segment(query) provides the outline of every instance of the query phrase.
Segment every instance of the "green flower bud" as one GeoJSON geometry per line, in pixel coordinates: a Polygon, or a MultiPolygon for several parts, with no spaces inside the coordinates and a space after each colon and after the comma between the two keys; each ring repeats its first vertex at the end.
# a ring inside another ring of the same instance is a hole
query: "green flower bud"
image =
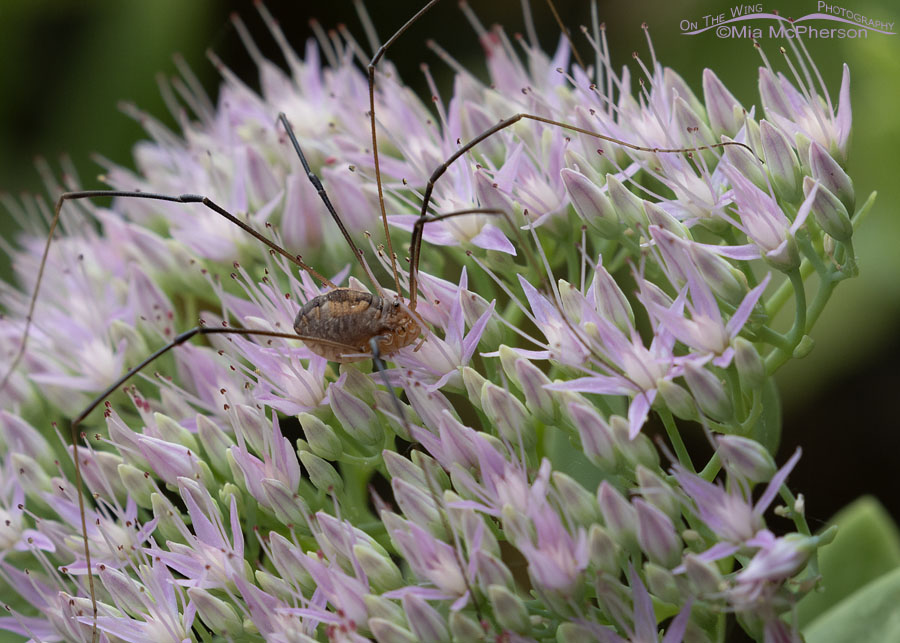
{"type": "Polygon", "coordinates": [[[396,564],[387,556],[364,544],[358,544],[353,546],[353,551],[360,565],[367,576],[374,590],[384,592],[397,589],[403,585],[403,576],[396,564]]]}
{"type": "Polygon", "coordinates": [[[784,134],[764,119],[760,124],[761,141],[766,165],[775,193],[781,198],[790,203],[795,203],[800,201],[802,172],[798,158],[790,142],[784,134]]]}
{"type": "Polygon", "coordinates": [[[560,471],[554,471],[551,475],[551,479],[555,488],[559,493],[560,503],[567,513],[577,522],[585,526],[595,523],[600,520],[599,508],[594,495],[587,490],[582,485],[566,474],[560,471]]]}
{"type": "Polygon", "coordinates": [[[847,241],[853,236],[853,228],[847,210],[840,200],[825,187],[821,183],[815,188],[815,181],[810,177],[805,177],[803,183],[804,196],[808,197],[816,189],[811,206],[811,211],[822,230],[838,241],[847,241]]]}
{"type": "Polygon", "coordinates": [[[501,585],[491,585],[488,589],[488,596],[495,617],[502,627],[518,633],[527,633],[530,629],[530,623],[527,609],[523,601],[506,587],[501,585]]]}
{"type": "Polygon", "coordinates": [[[620,219],[626,223],[628,227],[634,228],[639,227],[647,228],[648,222],[643,206],[643,201],[637,196],[627,189],[613,174],[608,174],[607,179],[608,193],[611,201],[620,219]]]}
{"type": "Polygon", "coordinates": [[[321,491],[331,494],[340,495],[343,491],[343,480],[340,475],[330,463],[310,452],[303,451],[298,453],[302,464],[306,469],[314,486],[321,491]]]}
{"type": "Polygon", "coordinates": [[[129,496],[134,499],[138,506],[145,509],[151,508],[151,496],[157,489],[151,478],[150,474],[137,468],[132,465],[123,463],[118,466],[117,471],[120,479],[123,485],[128,491],[129,496]]]}
{"type": "Polygon", "coordinates": [[[696,401],[703,412],[714,419],[720,421],[729,421],[733,416],[734,411],[731,399],[725,389],[724,383],[720,381],[718,377],[706,368],[690,362],[685,364],[684,375],[688,385],[696,401]]]}
{"type": "Polygon", "coordinates": [[[304,432],[309,449],[313,453],[321,458],[328,460],[337,460],[343,453],[343,447],[340,439],[332,428],[315,416],[308,413],[300,413],[297,417],[304,432]]]}
{"type": "Polygon", "coordinates": [[[754,344],[748,340],[739,336],[733,340],[732,344],[735,350],[735,364],[742,388],[748,392],[760,389],[764,384],[766,380],[765,366],[754,344]]]}
{"type": "Polygon", "coordinates": [[[188,595],[197,609],[197,613],[209,629],[222,636],[229,637],[236,637],[244,634],[242,620],[235,610],[229,603],[214,596],[205,589],[195,587],[187,588],[188,595]]]}

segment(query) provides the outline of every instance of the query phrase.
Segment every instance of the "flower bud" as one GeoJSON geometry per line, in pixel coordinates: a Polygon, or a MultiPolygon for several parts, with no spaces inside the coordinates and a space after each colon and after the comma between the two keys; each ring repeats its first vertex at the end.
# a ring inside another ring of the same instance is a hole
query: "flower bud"
{"type": "Polygon", "coordinates": [[[723,465],[729,473],[752,482],[757,483],[771,480],[778,470],[773,457],[763,445],[756,441],[748,438],[732,435],[717,437],[718,446],[717,450],[723,465]]]}
{"type": "Polygon", "coordinates": [[[482,408],[502,437],[514,444],[520,444],[526,449],[535,445],[537,437],[526,407],[514,396],[506,390],[487,381],[481,390],[481,398],[482,408]]]}
{"type": "Polygon", "coordinates": [[[636,475],[641,496],[649,503],[662,511],[674,521],[679,519],[681,515],[681,501],[669,484],[653,471],[642,465],[638,465],[636,469],[636,475]]]}
{"type": "Polygon", "coordinates": [[[372,594],[364,594],[363,599],[368,615],[372,618],[379,618],[402,626],[406,624],[406,619],[402,607],[393,601],[378,595],[372,594]]]}
{"type": "Polygon", "coordinates": [[[800,200],[802,175],[800,163],[794,150],[786,136],[766,120],[762,120],[760,126],[761,142],[766,165],[775,193],[781,198],[791,203],[795,203],[800,200]]]}
{"type": "Polygon", "coordinates": [[[488,596],[494,615],[501,627],[522,634],[530,631],[530,622],[528,616],[528,611],[523,601],[506,587],[502,585],[493,585],[488,588],[488,596]]]}
{"type": "Polygon", "coordinates": [[[367,624],[375,639],[379,643],[418,643],[422,639],[403,627],[394,623],[378,617],[368,618],[367,624]]]}
{"type": "Polygon", "coordinates": [[[755,346],[748,340],[739,336],[733,340],[732,344],[735,350],[735,356],[734,360],[742,387],[746,392],[756,390],[764,385],[766,378],[765,366],[755,346]]]}
{"type": "Polygon", "coordinates": [[[408,519],[422,527],[428,529],[434,533],[443,533],[444,525],[441,519],[440,511],[436,504],[438,500],[434,498],[431,492],[427,489],[412,485],[403,480],[393,479],[391,484],[397,504],[408,519]]]}
{"type": "Polygon", "coordinates": [[[634,228],[639,226],[646,228],[648,224],[646,216],[643,207],[643,201],[637,196],[627,189],[613,174],[607,174],[607,184],[609,197],[620,219],[629,227],[634,228]]]}
{"type": "Polygon", "coordinates": [[[684,594],[679,587],[676,577],[670,570],[657,564],[648,561],[644,566],[643,569],[649,591],[655,596],[664,601],[678,605],[684,601],[684,594]]]}
{"type": "MultiPolygon", "coordinates": [[[[728,145],[724,147],[724,156],[727,162],[734,167],[753,184],[762,190],[768,190],[768,184],[762,167],[758,159],[747,149],[742,146],[736,145],[728,145]]],[[[733,140],[723,135],[722,142],[729,142],[733,140]]]]}
{"type": "Polygon", "coordinates": [[[448,620],[451,634],[454,641],[471,641],[475,642],[485,640],[485,632],[478,623],[478,622],[459,611],[451,611],[450,615],[448,620]]]}
{"type": "Polygon", "coordinates": [[[264,506],[271,510],[282,524],[293,525],[295,529],[303,531],[307,523],[306,519],[310,514],[309,508],[304,499],[285,485],[282,481],[271,478],[264,478],[261,483],[266,499],[264,506]]]}
{"type": "Polygon", "coordinates": [[[316,416],[304,412],[297,416],[305,435],[309,448],[313,453],[321,458],[333,461],[338,459],[343,453],[342,443],[335,431],[316,416]]]}
{"type": "Polygon", "coordinates": [[[815,190],[811,207],[811,211],[821,229],[836,240],[845,242],[852,237],[853,229],[848,212],[839,199],[820,183],[817,187],[814,180],[810,177],[805,177],[803,183],[804,196],[808,196],[815,190]]]}
{"type": "Polygon", "coordinates": [[[600,519],[599,509],[593,495],[578,482],[561,471],[554,471],[551,475],[552,482],[558,492],[561,504],[569,515],[577,522],[585,526],[595,523],[600,519]]]}
{"type": "Polygon", "coordinates": [[[743,108],[739,102],[724,85],[712,70],[707,68],[703,70],[702,82],[705,106],[711,128],[716,135],[727,134],[733,136],[740,128],[744,121],[735,116],[743,112],[743,108]]]}
{"type": "Polygon", "coordinates": [[[205,456],[205,460],[219,477],[229,477],[231,473],[226,454],[234,442],[222,429],[203,414],[196,414],[197,435],[196,434],[205,456]]]}
{"type": "Polygon", "coordinates": [[[684,566],[687,577],[690,582],[694,592],[700,596],[709,595],[715,595],[721,591],[723,578],[715,563],[709,562],[703,560],[695,554],[691,553],[684,556],[684,566]]]}
{"type": "Polygon", "coordinates": [[[160,492],[156,492],[151,495],[151,505],[154,517],[159,519],[156,527],[160,541],[171,540],[177,542],[181,542],[183,537],[181,532],[178,527],[179,524],[184,524],[184,518],[178,509],[166,498],[160,492]]]}
{"type": "Polygon", "coordinates": [[[118,466],[117,471],[120,479],[124,487],[128,490],[128,494],[137,504],[140,508],[149,509],[151,506],[151,495],[158,490],[147,472],[142,471],[132,465],[123,463],[118,466]]]}
{"type": "Polygon", "coordinates": [[[594,643],[598,640],[595,632],[587,627],[573,622],[563,622],[558,627],[556,633],[556,639],[557,643],[594,643]]]}
{"type": "MultiPolygon", "coordinates": [[[[697,111],[680,96],[676,95],[673,104],[673,118],[675,122],[675,128],[690,147],[708,145],[716,140],[704,118],[700,116],[702,112],[702,106],[697,111]]],[[[717,160],[712,150],[706,149],[699,152],[709,164],[717,160]]]]}
{"type": "Polygon", "coordinates": [[[678,237],[684,239],[690,238],[690,234],[687,227],[655,203],[648,201],[644,201],[644,209],[650,225],[657,226],[678,237]]]}
{"type": "Polygon", "coordinates": [[[673,381],[666,379],[662,379],[657,382],[657,389],[667,409],[678,418],[688,420],[695,420],[699,417],[694,399],[686,389],[673,381]]]}
{"type": "Polygon", "coordinates": [[[211,630],[222,636],[230,638],[238,637],[244,633],[242,620],[235,610],[229,603],[214,596],[207,590],[197,587],[187,588],[188,595],[205,625],[211,630]]]}
{"type": "Polygon", "coordinates": [[[409,625],[419,641],[433,641],[437,643],[450,643],[450,637],[444,617],[423,599],[411,593],[406,593],[401,600],[409,625]]]}
{"type": "Polygon", "coordinates": [[[376,389],[373,393],[374,402],[382,417],[386,419],[391,430],[399,437],[408,442],[415,442],[414,438],[409,433],[410,426],[417,423],[417,419],[415,413],[409,405],[399,400],[393,392],[382,389],[376,389]],[[396,417],[398,404],[403,413],[403,417],[396,417]]]}
{"type": "Polygon", "coordinates": [[[593,408],[584,404],[572,402],[568,406],[569,416],[579,434],[583,451],[586,457],[595,465],[602,468],[611,469],[615,468],[616,456],[618,451],[612,430],[602,417],[593,408]]]}
{"type": "Polygon", "coordinates": [[[35,501],[43,505],[42,494],[52,489],[51,479],[36,460],[23,452],[11,452],[9,457],[12,470],[16,472],[19,483],[30,501],[35,501]]]}
{"type": "Polygon", "coordinates": [[[347,433],[364,447],[370,448],[382,445],[384,437],[383,431],[373,410],[359,398],[352,395],[336,383],[327,388],[332,410],[347,433]]]}
{"type": "Polygon", "coordinates": [[[353,548],[353,552],[362,569],[368,578],[373,590],[380,592],[384,592],[397,589],[403,585],[402,573],[395,563],[389,557],[378,552],[370,546],[363,544],[355,544],[353,548]]]}
{"type": "Polygon", "coordinates": [[[715,294],[727,302],[737,307],[742,303],[749,290],[746,278],[743,272],[736,268],[727,261],[698,244],[689,244],[688,250],[695,265],[706,282],[715,294]]]}
{"type": "Polygon", "coordinates": [[[636,542],[637,522],[636,510],[614,487],[605,480],[598,487],[598,502],[607,530],[616,543],[625,546],[636,542]]]}
{"type": "Polygon", "coordinates": [[[809,151],[809,161],[813,179],[817,181],[841,201],[848,213],[855,212],[855,194],[851,178],[847,174],[834,158],[830,156],[824,148],[816,142],[812,142],[809,151]]]}
{"type": "Polygon", "coordinates": [[[463,382],[466,388],[467,396],[469,400],[477,409],[482,410],[481,399],[481,393],[487,380],[476,370],[466,365],[462,371],[463,382]]]}
{"type": "Polygon", "coordinates": [[[193,434],[183,427],[173,419],[157,411],[153,416],[161,438],[168,442],[176,443],[198,454],[199,446],[193,434]]]}
{"type": "Polygon", "coordinates": [[[660,510],[640,498],[634,498],[633,503],[636,510],[637,522],[637,537],[639,545],[651,561],[668,568],[673,568],[680,562],[683,546],[671,519],[660,510]]]}
{"type": "Polygon", "coordinates": [[[476,560],[476,571],[479,585],[485,588],[496,585],[500,586],[515,587],[515,581],[512,573],[499,557],[484,551],[477,550],[474,555],[476,560]]]}
{"type": "Polygon", "coordinates": [[[621,235],[623,227],[611,202],[598,185],[579,172],[564,167],[560,172],[564,184],[577,214],[590,225],[605,239],[616,239],[621,235]]]}
{"type": "Polygon", "coordinates": [[[634,325],[634,314],[628,299],[616,281],[601,263],[595,271],[590,288],[594,298],[594,304],[601,316],[610,321],[626,334],[630,333],[634,325]]]}
{"type": "Polygon", "coordinates": [[[730,397],[725,390],[724,385],[712,372],[691,362],[686,362],[684,369],[684,375],[688,385],[696,401],[703,412],[718,421],[727,421],[733,417],[733,406],[730,397]]]}
{"type": "Polygon", "coordinates": [[[302,464],[306,469],[314,486],[321,491],[331,494],[340,495],[343,491],[343,479],[331,464],[325,460],[308,451],[300,451],[298,454],[302,464]]]}
{"type": "Polygon", "coordinates": [[[524,358],[519,358],[515,363],[515,372],[525,399],[526,407],[541,421],[547,423],[552,422],[555,416],[556,407],[551,392],[544,386],[552,382],[536,365],[524,358]]]}
{"type": "Polygon", "coordinates": [[[619,560],[621,549],[613,539],[605,528],[598,524],[592,524],[588,533],[588,550],[591,564],[600,571],[615,575],[619,573],[619,560]]]}

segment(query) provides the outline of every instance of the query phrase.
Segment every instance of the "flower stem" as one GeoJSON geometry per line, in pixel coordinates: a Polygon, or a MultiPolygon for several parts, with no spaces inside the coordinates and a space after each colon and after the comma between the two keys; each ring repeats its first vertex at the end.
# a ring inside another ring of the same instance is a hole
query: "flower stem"
{"type": "Polygon", "coordinates": [[[693,473],[696,471],[672,415],[668,410],[662,410],[658,413],[662,420],[669,438],[677,456],[680,464],[693,473]]]}

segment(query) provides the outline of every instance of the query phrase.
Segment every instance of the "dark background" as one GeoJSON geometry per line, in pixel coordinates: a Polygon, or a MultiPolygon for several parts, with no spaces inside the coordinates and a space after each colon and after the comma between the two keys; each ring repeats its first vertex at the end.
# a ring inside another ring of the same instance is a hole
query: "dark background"
{"type": "MultiPolygon", "coordinates": [[[[900,396],[900,332],[900,225],[896,205],[900,199],[897,158],[900,137],[900,35],[871,35],[867,40],[810,42],[809,47],[836,102],[842,61],[851,65],[854,132],[848,171],[855,180],[858,204],[874,189],[880,190],[876,208],[854,239],[861,269],[860,279],[842,284],[813,333],[818,346],[808,358],[792,362],[778,374],[785,414],[780,463],[800,444],[805,453],[791,479],[791,486],[806,495],[808,515],[814,529],[849,501],[863,494],[874,494],[900,519],[897,400],[900,396]]],[[[4,1],[0,16],[0,189],[15,194],[42,189],[32,159],[41,154],[55,164],[61,154],[70,154],[86,187],[96,187],[90,154],[99,153],[129,167],[131,145],[144,135],[139,126],[116,109],[118,100],[129,100],[168,123],[170,119],[156,89],[155,74],[174,75],[171,53],[180,51],[214,96],[218,78],[203,52],[210,47],[249,84],[255,85],[256,71],[227,16],[234,10],[243,17],[263,52],[278,62],[282,59],[251,2],[196,0],[4,1]]],[[[730,10],[728,3],[647,1],[600,3],[616,65],[631,64],[632,50],[649,59],[640,24],[649,22],[658,58],[676,69],[702,98],[700,71],[711,66],[745,106],[760,105],[756,85],[759,58],[747,40],[720,40],[711,32],[696,37],[679,34],[679,21],[730,10]]],[[[432,37],[482,77],[482,50],[454,0],[446,0],[407,34],[389,54],[407,83],[425,92],[418,64],[428,62],[436,74],[446,69],[423,44],[432,37]]],[[[327,28],[345,21],[363,45],[366,41],[350,0],[325,2],[267,2],[296,49],[302,50],[312,15],[327,28]]],[[[367,1],[382,40],[420,7],[421,0],[371,0],[367,1]]],[[[501,22],[510,34],[523,29],[519,0],[470,0],[484,25],[501,22]]],[[[559,0],[559,9],[584,55],[589,51],[576,26],[589,23],[588,1],[559,0]]],[[[555,48],[559,31],[543,0],[531,0],[545,50],[555,48]]],[[[872,18],[900,23],[900,11],[890,2],[845,2],[847,6],[872,18]]],[[[794,17],[816,11],[815,0],[763,5],[794,17]]],[[[770,60],[779,59],[776,41],[762,41],[770,60]]],[[[6,211],[0,217],[4,235],[12,234],[6,211]]],[[[7,258],[1,258],[0,270],[7,270],[7,258]]]]}

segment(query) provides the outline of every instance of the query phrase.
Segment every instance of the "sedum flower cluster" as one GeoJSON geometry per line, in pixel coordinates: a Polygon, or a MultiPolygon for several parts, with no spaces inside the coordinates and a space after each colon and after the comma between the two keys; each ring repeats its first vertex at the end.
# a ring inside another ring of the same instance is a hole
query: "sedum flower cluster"
{"type": "MultiPolygon", "coordinates": [[[[81,426],[88,570],[67,422],[128,369],[190,327],[201,325],[290,332],[300,305],[328,289],[208,208],[133,198],[66,201],[43,277],[25,352],[0,391],[0,580],[9,607],[0,627],[41,641],[107,641],[659,641],[721,641],[737,626],[759,641],[799,640],[791,607],[817,584],[816,550],[831,534],[812,535],[787,480],[801,453],[775,462],[780,426],[772,373],[811,348],[810,330],[838,282],[856,273],[851,233],[859,214],[845,164],[850,124],[848,68],[834,105],[802,48],[784,56],[784,74],[762,57],[759,105],[742,105],[709,68],[702,75],[702,96],[654,57],[616,72],[601,27],[582,30],[590,63],[574,62],[565,40],[551,58],[531,40],[486,28],[466,9],[486,51],[486,71],[465,69],[437,44],[430,45],[456,73],[450,96],[442,96],[424,67],[434,95],[423,101],[382,61],[376,75],[376,117],[386,208],[405,289],[407,244],[430,174],[463,144],[514,113],[537,115],[578,129],[527,119],[494,134],[455,161],[435,183],[429,212],[436,215],[464,209],[501,210],[439,220],[425,225],[416,313],[427,322],[422,341],[387,357],[383,372],[367,361],[339,366],[313,354],[300,340],[222,333],[176,347],[120,387],[81,426]],[[595,133],[645,148],[693,148],[685,152],[651,152],[610,142],[595,133]],[[684,434],[713,453],[689,452],[684,434]]],[[[238,20],[238,30],[259,67],[258,93],[218,62],[224,84],[213,103],[187,68],[164,91],[180,132],[129,106],[150,137],[135,146],[136,172],[106,162],[102,179],[111,189],[205,195],[336,283],[361,289],[355,259],[324,209],[276,117],[283,111],[352,235],[380,229],[363,49],[346,31],[310,41],[300,56],[260,5],[287,69],[262,57],[238,20]]],[[[5,203],[27,226],[15,245],[5,243],[19,284],[1,286],[0,355],[6,372],[21,345],[46,233],[33,223],[53,214],[44,198],[5,203]]],[[[42,167],[51,199],[80,185],[68,168],[60,181],[42,167]]],[[[384,282],[390,285],[389,258],[375,237],[366,236],[384,282]]]]}

